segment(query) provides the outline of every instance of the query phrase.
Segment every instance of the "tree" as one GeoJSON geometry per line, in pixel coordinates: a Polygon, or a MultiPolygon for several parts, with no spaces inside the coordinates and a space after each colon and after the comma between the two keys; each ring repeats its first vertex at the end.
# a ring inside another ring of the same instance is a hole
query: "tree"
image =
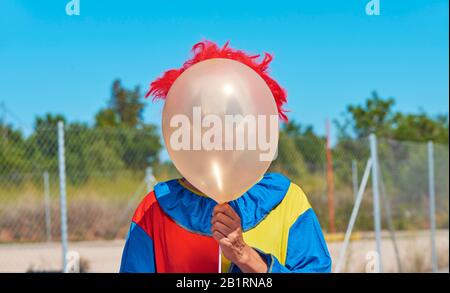
{"type": "Polygon", "coordinates": [[[65,136],[66,152],[66,167],[69,180],[73,183],[82,183],[94,176],[101,177],[113,177],[123,170],[125,165],[121,158],[112,145],[107,142],[103,131],[98,131],[84,124],[78,123],[71,123],[66,128],[65,136]]]}
{"type": "Polygon", "coordinates": [[[138,171],[139,170],[145,170],[145,168],[158,162],[158,158],[161,147],[160,138],[155,125],[149,124],[145,124],[140,129],[119,128],[109,132],[107,141],[108,145],[113,146],[126,166],[132,170],[138,171]]]}
{"type": "Polygon", "coordinates": [[[429,117],[424,113],[419,114],[405,114],[407,115],[397,114],[396,126],[393,132],[394,137],[399,140],[406,140],[422,142],[431,140],[437,143],[442,143],[449,144],[449,127],[448,116],[440,115],[435,118],[429,117]]]}
{"type": "Polygon", "coordinates": [[[364,106],[356,105],[358,106],[350,105],[347,108],[348,113],[351,117],[350,124],[353,128],[355,135],[359,138],[367,137],[369,134],[373,133],[378,136],[389,137],[393,134],[391,131],[395,123],[396,117],[395,113],[393,113],[392,108],[395,103],[393,98],[384,99],[380,98],[376,91],[373,91],[371,98],[367,99],[364,106]]]}
{"type": "Polygon", "coordinates": [[[66,126],[66,120],[64,116],[60,114],[52,114],[48,113],[41,117],[40,116],[36,117],[34,125],[34,131],[26,140],[26,156],[29,160],[28,165],[33,167],[34,170],[38,172],[47,171],[52,171],[56,172],[57,168],[57,154],[58,150],[57,131],[57,127],[58,121],[63,121],[66,126]]]}
{"type": "Polygon", "coordinates": [[[297,148],[293,139],[283,132],[280,132],[279,140],[277,157],[272,163],[270,167],[270,172],[277,172],[282,173],[286,175],[293,180],[298,182],[303,175],[307,173],[307,170],[305,165],[301,154],[297,148]]]}
{"type": "Polygon", "coordinates": [[[449,128],[448,115],[440,115],[436,117],[430,117],[424,112],[417,114],[407,114],[400,112],[394,112],[393,107],[396,101],[392,98],[383,99],[374,91],[369,99],[367,99],[364,105],[348,105],[346,116],[343,123],[335,121],[339,134],[339,139],[349,138],[355,136],[358,138],[366,138],[372,133],[376,134],[379,138],[383,138],[423,142],[429,140],[436,142],[449,144],[449,128]],[[349,133],[348,128],[352,128],[352,133],[349,133]]]}
{"type": "Polygon", "coordinates": [[[314,172],[324,167],[325,161],[325,151],[326,139],[323,137],[317,135],[314,131],[312,126],[308,125],[304,128],[298,123],[294,121],[290,121],[282,126],[282,130],[281,131],[285,133],[287,137],[293,140],[293,142],[297,149],[301,153],[304,162],[307,166],[310,171],[314,172]]]}
{"type": "Polygon", "coordinates": [[[100,110],[96,116],[96,125],[100,127],[114,127],[120,125],[124,125],[133,128],[140,126],[143,122],[143,118],[142,116],[145,104],[142,101],[142,97],[139,86],[136,86],[132,91],[122,87],[120,80],[117,79],[113,82],[110,101],[109,102],[109,107],[100,110]]]}
{"type": "Polygon", "coordinates": [[[13,129],[13,127],[9,125],[4,125],[0,124],[0,184],[7,187],[12,183],[18,183],[23,179],[21,175],[26,170],[27,164],[25,144],[23,136],[20,131],[13,129]]]}
{"type": "Polygon", "coordinates": [[[52,114],[48,113],[41,117],[36,117],[35,121],[34,132],[30,140],[40,151],[44,156],[49,157],[55,157],[57,153],[57,136],[56,134],[58,121],[62,121],[66,126],[66,120],[64,116],[60,114],[52,114]]]}
{"type": "Polygon", "coordinates": [[[97,127],[117,127],[120,123],[118,118],[114,110],[109,108],[105,108],[107,109],[102,109],[96,114],[95,119],[95,123],[97,127]]]}

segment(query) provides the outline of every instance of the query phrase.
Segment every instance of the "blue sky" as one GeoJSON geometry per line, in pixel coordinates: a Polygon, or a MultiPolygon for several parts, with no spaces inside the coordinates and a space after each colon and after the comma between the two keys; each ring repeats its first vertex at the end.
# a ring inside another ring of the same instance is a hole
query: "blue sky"
{"type": "MultiPolygon", "coordinates": [[[[130,1],[80,0],[81,16],[66,16],[64,7],[69,0],[0,0],[0,99],[14,116],[7,114],[7,121],[25,129],[31,129],[35,116],[49,112],[63,114],[71,121],[83,121],[91,123],[96,112],[108,102],[112,80],[119,77],[128,88],[140,84],[145,91],[149,82],[167,69],[179,66],[189,56],[191,45],[203,39],[209,39],[222,44],[229,39],[232,46],[254,53],[266,51],[275,54],[271,70],[272,74],[288,91],[290,118],[305,124],[312,124],[319,133],[325,133],[325,118],[338,119],[348,104],[362,103],[376,89],[382,97],[396,97],[396,109],[408,112],[424,111],[430,114],[448,113],[449,100],[448,81],[448,0],[419,0],[415,1],[380,0],[381,16],[368,16],[364,13],[367,0],[244,1],[130,1]]],[[[160,123],[162,104],[149,102],[144,116],[147,122],[160,123]]]]}

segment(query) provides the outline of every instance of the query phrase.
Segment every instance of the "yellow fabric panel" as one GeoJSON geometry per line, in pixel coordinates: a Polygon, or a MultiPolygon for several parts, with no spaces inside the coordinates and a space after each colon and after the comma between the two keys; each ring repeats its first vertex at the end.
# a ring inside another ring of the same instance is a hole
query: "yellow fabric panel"
{"type": "MultiPolygon", "coordinates": [[[[270,253],[274,256],[284,265],[286,260],[289,229],[294,223],[298,217],[311,207],[306,195],[298,185],[291,183],[287,192],[283,200],[257,225],[243,234],[245,242],[250,246],[258,249],[266,253],[270,253]]],[[[230,266],[230,262],[222,254],[222,271],[227,272],[230,266]]]]}

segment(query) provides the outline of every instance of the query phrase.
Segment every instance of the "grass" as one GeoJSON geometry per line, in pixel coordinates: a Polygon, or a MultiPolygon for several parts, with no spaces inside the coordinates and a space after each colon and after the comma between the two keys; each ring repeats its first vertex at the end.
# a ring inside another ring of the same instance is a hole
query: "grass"
{"type": "MultiPolygon", "coordinates": [[[[70,240],[112,239],[118,237],[122,237],[126,234],[133,211],[147,192],[141,176],[130,173],[125,173],[112,177],[97,177],[87,181],[81,185],[67,184],[67,190],[68,227],[70,240]]],[[[30,180],[19,185],[12,185],[0,188],[0,242],[23,241],[33,242],[46,240],[44,193],[43,185],[33,180],[30,180]]],[[[55,177],[50,182],[50,197],[51,231],[54,239],[59,234],[60,226],[59,187],[55,177]]]]}
{"type": "MultiPolygon", "coordinates": [[[[143,173],[125,171],[112,174],[91,175],[90,179],[78,184],[74,184],[67,180],[67,199],[69,235],[72,240],[91,240],[120,238],[126,235],[131,217],[135,209],[147,192],[143,173]]],[[[42,241],[46,239],[44,195],[42,174],[30,174],[24,182],[6,185],[4,181],[0,188],[0,242],[23,241],[42,241]]],[[[324,230],[328,230],[328,216],[326,184],[322,177],[309,174],[301,181],[295,180],[305,191],[321,223],[324,230]]],[[[336,227],[338,232],[345,232],[354,202],[353,193],[351,187],[341,184],[337,188],[335,193],[336,219],[336,227]]],[[[59,187],[57,174],[50,174],[50,186],[52,234],[55,238],[59,233],[60,226],[59,219],[59,187]]],[[[371,192],[367,189],[358,217],[354,231],[373,230],[373,217],[372,213],[371,192]]],[[[402,230],[421,228],[427,219],[415,217],[414,221],[409,218],[394,214],[394,226],[402,230]]],[[[448,228],[448,210],[446,207],[437,215],[438,227],[448,228]]],[[[155,175],[160,182],[177,176],[169,170],[163,171],[155,175]]],[[[416,203],[406,203],[415,208],[416,203]]],[[[341,237],[337,234],[329,239],[341,237]]],[[[387,227],[384,222],[382,227],[387,227]]]]}

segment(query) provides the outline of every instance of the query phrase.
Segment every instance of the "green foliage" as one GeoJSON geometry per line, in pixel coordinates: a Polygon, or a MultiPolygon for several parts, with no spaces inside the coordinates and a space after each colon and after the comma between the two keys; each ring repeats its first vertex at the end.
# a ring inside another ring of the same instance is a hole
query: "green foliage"
{"type": "Polygon", "coordinates": [[[371,98],[367,99],[364,105],[351,105],[347,107],[346,117],[343,122],[336,121],[340,138],[347,138],[355,136],[358,138],[363,138],[368,137],[372,132],[381,138],[388,138],[398,140],[404,140],[422,142],[430,140],[436,143],[449,143],[449,126],[448,115],[440,115],[436,117],[430,117],[424,113],[414,114],[407,114],[393,111],[395,101],[393,98],[383,99],[374,91],[371,98]]]}
{"type": "Polygon", "coordinates": [[[157,163],[153,166],[154,174],[155,177],[158,182],[163,182],[168,180],[177,178],[181,178],[181,176],[178,171],[175,167],[172,162],[160,162],[162,163],[157,163]]]}
{"type": "Polygon", "coordinates": [[[57,125],[58,121],[63,121],[65,125],[65,152],[67,176],[70,184],[81,184],[96,176],[111,177],[117,176],[124,171],[143,173],[146,167],[159,163],[159,153],[161,146],[158,130],[155,125],[143,123],[142,116],[144,105],[138,86],[132,91],[122,88],[119,80],[113,82],[110,107],[99,111],[95,118],[96,122],[95,126],[90,126],[86,124],[69,122],[61,115],[48,114],[36,118],[33,133],[25,139],[20,132],[8,126],[0,126],[3,135],[0,140],[1,147],[0,152],[0,166],[1,176],[10,184],[13,177],[16,182],[21,182],[28,173],[41,174],[45,171],[56,173],[58,169],[57,154],[58,156],[57,125]]]}
{"type": "Polygon", "coordinates": [[[143,102],[139,87],[137,85],[132,91],[122,87],[120,80],[115,80],[112,85],[111,96],[108,108],[100,110],[96,117],[96,125],[99,127],[115,127],[120,125],[132,128],[142,125],[143,121],[142,116],[145,104],[143,102]]]}
{"type": "Polygon", "coordinates": [[[385,100],[379,97],[377,93],[373,92],[371,98],[366,100],[365,106],[356,106],[350,105],[347,109],[352,116],[353,125],[353,129],[357,137],[360,138],[366,137],[372,133],[382,137],[391,136],[391,131],[396,119],[396,115],[392,111],[392,107],[395,103],[393,98],[389,98],[385,100]]]}
{"type": "Polygon", "coordinates": [[[278,154],[276,160],[271,164],[270,171],[283,173],[289,176],[293,179],[297,178],[298,179],[308,172],[306,172],[306,167],[302,155],[295,144],[295,141],[284,132],[282,130],[279,137],[278,154]]]}
{"type": "Polygon", "coordinates": [[[398,140],[404,140],[421,142],[428,141],[433,141],[437,143],[449,144],[449,125],[448,116],[440,115],[435,118],[430,118],[424,113],[419,114],[409,114],[405,115],[401,114],[396,114],[396,125],[393,131],[393,137],[398,140]]]}
{"type": "MultiPolygon", "coordinates": [[[[436,168],[441,171],[436,173],[438,194],[448,195],[448,179],[441,176],[448,176],[448,148],[438,144],[448,144],[449,125],[447,116],[428,117],[425,113],[409,114],[393,111],[394,98],[382,99],[374,91],[371,97],[362,105],[348,105],[344,122],[336,121],[338,132],[338,140],[332,147],[336,208],[336,226],[339,231],[345,229],[354,201],[354,191],[352,187],[352,163],[356,163],[360,181],[366,162],[370,155],[368,139],[369,134],[374,133],[378,136],[378,150],[382,176],[386,194],[394,212],[394,225],[400,229],[407,229],[411,227],[423,227],[427,221],[426,215],[427,173],[427,151],[425,142],[430,140],[435,142],[435,153],[442,159],[436,162],[436,168]]],[[[325,138],[315,134],[311,127],[304,128],[296,122],[289,122],[283,126],[280,133],[278,158],[272,163],[271,170],[284,173],[295,182],[299,183],[308,195],[321,221],[327,224],[327,200],[325,138]]],[[[356,224],[358,229],[372,229],[372,222],[370,197],[367,197],[361,208],[362,212],[356,224]]],[[[438,198],[444,212],[448,213],[448,202],[438,198]]],[[[437,225],[448,226],[448,218],[443,217],[437,225]]]]}
{"type": "MultiPolygon", "coordinates": [[[[306,126],[305,129],[299,124],[294,121],[283,124],[281,134],[292,140],[292,141],[296,147],[297,151],[301,153],[304,161],[309,171],[313,172],[317,171],[324,165],[325,161],[325,149],[326,141],[325,137],[319,136],[313,130],[312,126],[306,126]]],[[[279,143],[283,145],[283,142],[279,143]]]]}
{"type": "Polygon", "coordinates": [[[0,125],[0,183],[5,182],[11,181],[17,183],[21,181],[21,170],[25,169],[27,165],[26,156],[26,151],[24,139],[20,131],[14,130],[11,126],[5,125],[0,125]]]}
{"type": "MultiPolygon", "coordinates": [[[[96,114],[94,126],[81,123],[68,122],[63,116],[47,114],[36,118],[33,132],[26,137],[10,126],[0,124],[0,191],[14,185],[26,185],[28,174],[38,174],[36,181],[40,184],[44,170],[56,175],[58,170],[57,121],[65,121],[66,166],[69,188],[76,190],[98,190],[113,184],[118,194],[121,186],[136,185],[144,175],[145,167],[152,166],[157,180],[162,181],[181,176],[171,162],[161,162],[159,156],[162,147],[157,126],[144,123],[142,116],[144,105],[138,86],[131,90],[124,88],[118,79],[112,85],[110,102],[96,114]]],[[[424,113],[407,114],[394,111],[394,98],[382,99],[376,92],[362,105],[352,105],[348,107],[344,121],[337,121],[338,138],[332,149],[334,177],[336,190],[336,225],[339,231],[345,228],[354,202],[352,184],[352,162],[356,163],[360,179],[369,154],[367,136],[373,132],[379,137],[379,155],[386,192],[393,207],[396,227],[405,229],[412,225],[423,225],[424,216],[417,213],[411,216],[424,197],[427,185],[426,146],[422,143],[395,143],[396,140],[423,142],[430,140],[448,145],[449,127],[448,116],[430,117],[424,113]]],[[[279,137],[278,156],[271,166],[270,171],[283,173],[303,188],[313,205],[321,221],[326,223],[327,215],[325,137],[316,134],[312,127],[292,121],[282,126],[279,137]]],[[[434,154],[441,159],[436,161],[436,194],[448,194],[448,146],[436,145],[434,154]]],[[[356,226],[361,229],[370,229],[372,224],[371,203],[370,200],[363,202],[356,226]]],[[[448,200],[437,197],[438,208],[447,213],[447,217],[437,216],[439,224],[448,226],[448,200]]],[[[104,193],[112,191],[105,188],[104,193]]]]}
{"type": "Polygon", "coordinates": [[[95,117],[96,125],[98,127],[117,127],[120,123],[116,114],[114,110],[109,108],[105,108],[107,109],[102,109],[97,113],[95,117]]]}

